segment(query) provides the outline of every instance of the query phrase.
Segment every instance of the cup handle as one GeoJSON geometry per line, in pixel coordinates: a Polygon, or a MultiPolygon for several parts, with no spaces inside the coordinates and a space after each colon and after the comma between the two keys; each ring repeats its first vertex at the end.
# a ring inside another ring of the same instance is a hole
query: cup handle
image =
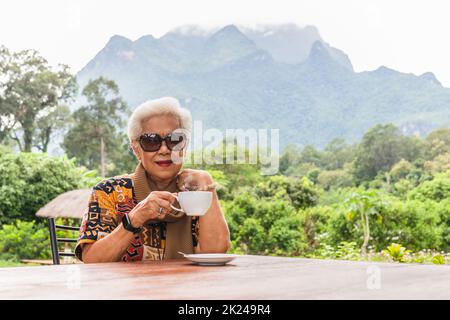
{"type": "MultiPolygon", "coordinates": [[[[184,212],[181,208],[177,208],[171,204],[170,203],[170,207],[175,210],[180,212],[184,212]]],[[[178,197],[176,196],[177,201],[178,199],[178,197]]]]}

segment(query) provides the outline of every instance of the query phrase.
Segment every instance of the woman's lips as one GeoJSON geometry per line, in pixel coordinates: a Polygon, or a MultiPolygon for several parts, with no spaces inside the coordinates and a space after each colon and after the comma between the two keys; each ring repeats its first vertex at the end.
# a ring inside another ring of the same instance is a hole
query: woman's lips
{"type": "Polygon", "coordinates": [[[156,164],[162,167],[169,167],[172,163],[172,161],[170,160],[162,160],[158,161],[155,161],[156,164]]]}

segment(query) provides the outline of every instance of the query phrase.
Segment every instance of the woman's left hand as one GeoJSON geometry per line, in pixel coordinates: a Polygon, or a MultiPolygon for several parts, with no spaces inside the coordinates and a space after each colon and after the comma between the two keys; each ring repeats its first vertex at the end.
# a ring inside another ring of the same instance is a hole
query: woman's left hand
{"type": "Polygon", "coordinates": [[[188,169],[184,169],[179,173],[177,182],[178,188],[182,191],[206,191],[215,189],[215,184],[211,175],[207,171],[201,170],[188,169]]]}

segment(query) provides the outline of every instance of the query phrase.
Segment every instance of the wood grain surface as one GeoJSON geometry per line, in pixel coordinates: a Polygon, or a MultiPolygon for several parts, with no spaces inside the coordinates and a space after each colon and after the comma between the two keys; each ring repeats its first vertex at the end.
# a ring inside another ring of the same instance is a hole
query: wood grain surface
{"type": "Polygon", "coordinates": [[[111,263],[21,267],[0,269],[0,299],[168,299],[405,299],[450,299],[450,266],[359,262],[259,256],[240,256],[226,266],[197,266],[186,260],[175,260],[126,263],[111,263]],[[379,283],[373,277],[378,277],[379,283]]]}

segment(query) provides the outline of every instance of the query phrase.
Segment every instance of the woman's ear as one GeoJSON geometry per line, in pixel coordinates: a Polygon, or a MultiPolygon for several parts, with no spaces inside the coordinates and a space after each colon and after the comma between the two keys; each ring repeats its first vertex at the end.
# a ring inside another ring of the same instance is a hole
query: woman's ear
{"type": "Polygon", "coordinates": [[[137,145],[136,141],[131,141],[130,143],[131,149],[132,147],[133,152],[138,160],[141,161],[140,149],[139,148],[138,143],[137,145]]]}

